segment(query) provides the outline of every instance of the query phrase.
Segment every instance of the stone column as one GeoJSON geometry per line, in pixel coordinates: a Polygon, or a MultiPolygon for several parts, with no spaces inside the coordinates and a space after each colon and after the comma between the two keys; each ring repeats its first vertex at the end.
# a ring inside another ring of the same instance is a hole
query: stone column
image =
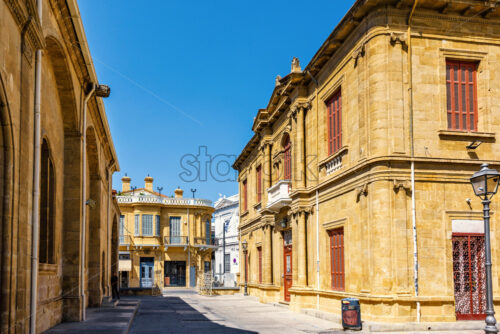
{"type": "Polygon", "coordinates": [[[304,118],[305,112],[304,107],[298,106],[296,110],[296,117],[297,121],[296,128],[296,139],[295,143],[296,149],[295,148],[296,155],[295,159],[296,163],[296,168],[297,174],[293,178],[296,183],[296,188],[300,189],[304,188],[305,184],[305,167],[304,144],[304,118]]]}
{"type": "Polygon", "coordinates": [[[204,219],[203,221],[203,216],[200,215],[200,223],[201,235],[200,235],[203,239],[204,242],[206,239],[206,227],[204,219]]]}
{"type": "Polygon", "coordinates": [[[298,252],[299,246],[297,222],[297,218],[296,214],[292,214],[292,219],[291,223],[292,229],[292,286],[297,286],[298,284],[298,252]]]}
{"type": "Polygon", "coordinates": [[[272,284],[272,233],[272,229],[270,225],[269,225],[264,228],[264,266],[263,270],[264,268],[263,274],[264,272],[263,282],[266,284],[272,284]]]}
{"type": "Polygon", "coordinates": [[[201,216],[199,214],[195,214],[195,232],[193,238],[193,242],[195,241],[194,239],[200,236],[200,222],[201,216]]]}
{"type": "Polygon", "coordinates": [[[272,186],[272,170],[271,165],[272,161],[271,156],[271,143],[265,143],[263,149],[264,160],[262,168],[263,176],[262,181],[262,198],[261,202],[264,209],[267,205],[268,196],[266,190],[272,186]]]}
{"type": "Polygon", "coordinates": [[[306,248],[306,213],[301,211],[298,215],[297,233],[298,235],[298,245],[297,250],[298,254],[298,279],[297,286],[307,286],[307,269],[306,264],[307,266],[306,255],[307,257],[306,248]]]}

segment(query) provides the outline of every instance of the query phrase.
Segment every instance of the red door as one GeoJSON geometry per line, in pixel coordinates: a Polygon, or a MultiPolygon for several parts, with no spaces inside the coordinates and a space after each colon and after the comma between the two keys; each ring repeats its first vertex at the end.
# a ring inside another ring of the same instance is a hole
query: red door
{"type": "Polygon", "coordinates": [[[284,244],[284,297],[285,301],[290,301],[290,296],[289,289],[292,285],[292,245],[288,245],[284,244]]]}
{"type": "Polygon", "coordinates": [[[484,234],[471,234],[457,233],[452,236],[453,252],[454,295],[455,295],[456,316],[457,320],[481,320],[485,319],[486,302],[485,283],[485,255],[484,234]]]}

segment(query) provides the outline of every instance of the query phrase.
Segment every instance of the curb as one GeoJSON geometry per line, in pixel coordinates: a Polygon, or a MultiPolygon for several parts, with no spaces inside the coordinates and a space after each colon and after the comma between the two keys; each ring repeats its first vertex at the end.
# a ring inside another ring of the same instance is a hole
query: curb
{"type": "Polygon", "coordinates": [[[140,300],[133,300],[136,302],[134,310],[130,319],[127,327],[124,333],[127,334],[129,333],[136,315],[141,302],[140,300]]]}
{"type": "MultiPolygon", "coordinates": [[[[403,323],[381,323],[368,321],[362,321],[363,331],[376,332],[421,332],[444,331],[449,331],[480,330],[484,329],[484,321],[469,321],[447,322],[427,322],[417,323],[413,322],[403,323]]],[[[333,313],[311,309],[301,309],[300,313],[336,323],[341,325],[341,316],[333,313]]],[[[499,328],[499,324],[497,324],[497,328],[499,328]]]]}

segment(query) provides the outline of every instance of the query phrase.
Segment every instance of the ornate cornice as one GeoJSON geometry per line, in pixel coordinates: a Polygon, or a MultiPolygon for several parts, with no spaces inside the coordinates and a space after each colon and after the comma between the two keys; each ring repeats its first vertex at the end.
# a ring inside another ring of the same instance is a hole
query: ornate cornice
{"type": "Polygon", "coordinates": [[[32,0],[23,1],[17,0],[6,0],[5,2],[7,6],[11,12],[16,23],[21,31],[25,28],[26,30],[25,34],[26,40],[30,45],[31,48],[36,49],[43,49],[45,46],[42,30],[40,23],[40,18],[39,18],[32,0]],[[31,21],[27,28],[25,26],[29,19],[31,21]]]}

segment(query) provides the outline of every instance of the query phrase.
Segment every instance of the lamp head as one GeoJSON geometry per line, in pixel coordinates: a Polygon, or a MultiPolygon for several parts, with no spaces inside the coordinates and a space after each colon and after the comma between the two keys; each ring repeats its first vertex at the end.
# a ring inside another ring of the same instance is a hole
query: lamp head
{"type": "Polygon", "coordinates": [[[474,192],[477,196],[484,200],[490,199],[497,192],[500,179],[500,174],[497,170],[489,168],[488,164],[482,164],[481,168],[478,172],[474,173],[470,179],[474,192]]]}
{"type": "Polygon", "coordinates": [[[246,251],[248,246],[248,243],[245,239],[242,243],[243,252],[244,251],[246,251]]]}

